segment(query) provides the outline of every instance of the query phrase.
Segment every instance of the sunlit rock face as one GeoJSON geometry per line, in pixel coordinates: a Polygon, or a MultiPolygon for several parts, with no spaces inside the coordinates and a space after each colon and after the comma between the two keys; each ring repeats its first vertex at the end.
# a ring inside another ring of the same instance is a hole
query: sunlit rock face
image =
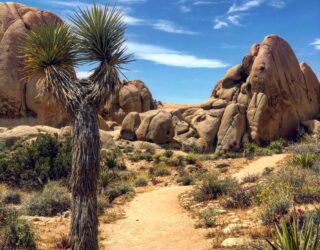
{"type": "MultiPolygon", "coordinates": [[[[279,138],[290,139],[296,135],[302,122],[316,118],[320,110],[320,87],[318,79],[310,67],[304,62],[300,64],[288,42],[276,35],[268,35],[263,42],[252,46],[249,54],[243,57],[242,63],[230,68],[222,79],[218,81],[209,99],[202,103],[199,107],[187,108],[165,111],[171,113],[175,134],[168,133],[171,137],[166,140],[179,142],[182,148],[195,148],[200,151],[217,151],[222,152],[239,150],[247,142],[253,142],[263,144],[279,138]]],[[[139,139],[136,134],[139,129],[142,114],[138,115],[130,115],[130,119],[126,119],[126,123],[130,121],[126,128],[130,128],[130,138],[139,139]]]]}

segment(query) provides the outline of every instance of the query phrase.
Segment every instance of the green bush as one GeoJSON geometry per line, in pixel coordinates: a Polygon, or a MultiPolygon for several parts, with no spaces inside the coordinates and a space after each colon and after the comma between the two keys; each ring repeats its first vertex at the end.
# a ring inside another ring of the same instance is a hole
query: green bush
{"type": "Polygon", "coordinates": [[[169,158],[171,158],[173,156],[174,152],[171,150],[168,149],[164,151],[163,156],[169,158]]]}
{"type": "Polygon", "coordinates": [[[145,178],[141,177],[137,179],[136,179],[134,183],[136,187],[143,187],[148,185],[148,180],[145,178]]]}
{"type": "Polygon", "coordinates": [[[204,175],[202,182],[196,189],[195,193],[194,194],[194,198],[195,200],[200,202],[202,201],[216,199],[221,196],[227,194],[234,184],[234,180],[227,178],[223,179],[219,179],[217,173],[215,172],[211,172],[204,175]]]}
{"type": "Polygon", "coordinates": [[[184,165],[183,163],[184,159],[184,157],[182,156],[178,156],[176,157],[172,157],[168,159],[165,160],[165,163],[170,166],[175,167],[180,167],[184,165]]]}
{"type": "Polygon", "coordinates": [[[33,231],[27,222],[19,217],[19,215],[15,209],[6,208],[0,205],[0,249],[12,250],[19,249],[32,250],[36,249],[35,236],[33,231]]]}
{"type": "Polygon", "coordinates": [[[122,154],[120,149],[118,148],[116,148],[108,151],[101,151],[100,158],[100,167],[102,170],[109,171],[109,170],[114,172],[116,171],[120,171],[128,169],[124,163],[123,159],[121,159],[122,154]]]}
{"type": "Polygon", "coordinates": [[[301,166],[301,167],[310,169],[313,168],[313,167],[315,163],[317,158],[317,154],[315,153],[309,153],[309,152],[307,153],[295,154],[292,159],[291,162],[293,165],[301,166]]]}
{"type": "Polygon", "coordinates": [[[109,200],[109,203],[111,203],[118,197],[119,197],[123,195],[129,194],[134,195],[134,188],[130,185],[123,183],[121,184],[119,184],[107,190],[107,196],[109,200]]]}
{"type": "Polygon", "coordinates": [[[198,159],[198,156],[196,154],[192,153],[188,153],[186,157],[185,158],[186,162],[189,164],[195,164],[198,159]]]}
{"type": "Polygon", "coordinates": [[[199,226],[201,227],[210,228],[214,226],[215,226],[216,222],[216,218],[217,212],[216,214],[216,209],[212,208],[207,208],[199,214],[200,223],[199,226]]]}
{"type": "Polygon", "coordinates": [[[244,189],[240,184],[236,183],[235,183],[231,186],[234,186],[228,190],[227,195],[225,199],[225,206],[228,208],[246,208],[251,206],[252,202],[253,192],[244,189]]]}
{"type": "Polygon", "coordinates": [[[167,176],[171,175],[171,170],[164,164],[159,164],[154,167],[149,169],[149,174],[155,176],[161,176],[159,177],[167,176]]]}
{"type": "Polygon", "coordinates": [[[9,191],[5,192],[2,198],[2,202],[5,204],[20,204],[21,202],[21,197],[19,192],[13,191],[9,191]]]}
{"type": "Polygon", "coordinates": [[[5,233],[5,242],[4,249],[11,249],[13,250],[18,249],[22,249],[31,250],[36,249],[35,236],[35,235],[26,220],[21,219],[17,219],[12,221],[11,221],[7,227],[7,231],[5,233]]]}
{"type": "Polygon", "coordinates": [[[55,216],[60,213],[62,213],[70,209],[71,202],[70,199],[70,195],[67,189],[59,183],[55,182],[50,182],[44,187],[43,191],[38,193],[34,193],[30,198],[26,205],[26,211],[28,215],[35,216],[55,216]]]}
{"type": "Polygon", "coordinates": [[[142,160],[151,161],[153,160],[153,154],[149,152],[146,151],[144,152],[137,150],[138,151],[134,151],[133,154],[131,154],[128,158],[129,160],[133,162],[137,162],[142,160]]]}
{"type": "Polygon", "coordinates": [[[193,185],[194,183],[194,177],[193,177],[189,175],[182,175],[184,176],[180,176],[177,180],[177,183],[180,183],[185,186],[193,185]]]}
{"type": "Polygon", "coordinates": [[[69,177],[71,170],[71,159],[72,157],[71,152],[72,148],[70,139],[63,142],[58,142],[57,135],[39,134],[37,139],[23,147],[18,147],[13,153],[0,154],[0,182],[3,182],[11,186],[16,186],[27,189],[39,189],[50,180],[57,180],[69,177]]]}

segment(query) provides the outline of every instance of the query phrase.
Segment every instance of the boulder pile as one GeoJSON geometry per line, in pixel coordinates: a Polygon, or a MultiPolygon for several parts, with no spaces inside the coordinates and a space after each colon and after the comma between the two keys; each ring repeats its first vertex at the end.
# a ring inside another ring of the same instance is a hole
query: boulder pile
{"type": "MultiPolygon", "coordinates": [[[[26,33],[41,24],[45,24],[52,21],[62,22],[58,16],[48,11],[42,11],[17,3],[9,2],[7,3],[0,3],[0,100],[0,126],[6,126],[9,118],[14,121],[9,123],[15,124],[14,120],[19,119],[20,123],[25,124],[29,123],[30,119],[34,118],[33,124],[45,125],[53,127],[61,127],[68,124],[69,120],[62,108],[55,103],[48,103],[46,98],[40,98],[38,88],[35,81],[24,81],[21,75],[21,67],[17,49],[22,39],[26,33]]],[[[120,124],[126,115],[131,112],[145,112],[155,108],[155,103],[149,90],[143,82],[138,80],[132,81],[122,81],[119,89],[115,90],[110,101],[106,104],[104,109],[101,113],[103,120],[100,118],[100,128],[105,130],[109,127],[102,121],[104,120],[111,120],[120,124]]]]}
{"type": "Polygon", "coordinates": [[[201,104],[199,108],[166,109],[141,113],[129,113],[124,120],[121,131],[121,138],[129,140],[141,140],[159,143],[179,142],[182,148],[195,147],[199,150],[206,152],[215,150],[219,152],[234,151],[238,150],[247,142],[254,142],[258,144],[265,144],[279,138],[290,139],[297,135],[299,129],[305,122],[316,118],[320,112],[320,88],[319,81],[309,65],[303,62],[300,65],[289,43],[276,35],[268,35],[261,44],[254,44],[249,54],[244,56],[242,63],[231,68],[227,71],[223,79],[218,81],[209,99],[201,104]]]}

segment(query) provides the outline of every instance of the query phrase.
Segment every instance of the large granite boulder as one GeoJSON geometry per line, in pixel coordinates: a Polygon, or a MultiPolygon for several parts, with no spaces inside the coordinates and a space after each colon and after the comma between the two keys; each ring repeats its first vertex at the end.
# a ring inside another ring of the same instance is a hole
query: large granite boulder
{"type": "Polygon", "coordinates": [[[122,81],[119,89],[114,93],[112,98],[107,102],[103,111],[102,112],[104,119],[114,121],[121,124],[128,113],[132,112],[139,112],[137,113],[145,112],[151,110],[155,108],[155,103],[152,97],[152,95],[145,83],[139,80],[134,80],[130,81],[122,81]]]}
{"type": "Polygon", "coordinates": [[[246,88],[249,99],[249,103],[247,117],[252,140],[258,143],[269,142],[280,137],[285,138],[290,138],[295,135],[301,121],[313,119],[319,113],[320,109],[320,90],[319,81],[309,66],[305,62],[300,65],[290,45],[283,39],[275,35],[268,35],[260,45],[256,56],[254,60],[250,74],[246,81],[246,88]]]}
{"type": "Polygon", "coordinates": [[[58,126],[65,122],[66,117],[56,104],[47,104],[47,102],[39,99],[37,90],[34,82],[26,82],[21,79],[21,68],[20,61],[17,56],[17,48],[25,34],[40,24],[44,24],[53,21],[61,22],[60,18],[48,11],[42,11],[17,3],[7,2],[9,3],[0,3],[0,22],[1,26],[0,33],[0,118],[19,118],[29,116],[38,116],[39,124],[48,124],[54,126],[58,126]]]}

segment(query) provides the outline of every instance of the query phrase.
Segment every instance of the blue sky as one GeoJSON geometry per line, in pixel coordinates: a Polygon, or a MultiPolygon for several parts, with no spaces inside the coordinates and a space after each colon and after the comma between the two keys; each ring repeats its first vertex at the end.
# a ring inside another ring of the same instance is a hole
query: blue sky
{"type": "MultiPolygon", "coordinates": [[[[130,51],[135,53],[136,61],[126,66],[129,70],[125,73],[128,79],[141,79],[148,85],[154,97],[166,103],[198,103],[208,98],[215,84],[224,74],[228,67],[240,63],[243,56],[248,53],[252,44],[263,40],[267,34],[277,34],[288,40],[300,61],[305,61],[311,65],[316,74],[320,77],[320,0],[195,0],[128,0],[106,1],[95,0],[99,4],[116,4],[123,10],[128,27],[127,33],[128,47],[130,51]]],[[[42,9],[53,11],[64,19],[80,6],[84,7],[93,2],[89,0],[20,0],[25,4],[42,9]]],[[[86,65],[78,69],[79,75],[86,76],[89,69],[86,65]]]]}

